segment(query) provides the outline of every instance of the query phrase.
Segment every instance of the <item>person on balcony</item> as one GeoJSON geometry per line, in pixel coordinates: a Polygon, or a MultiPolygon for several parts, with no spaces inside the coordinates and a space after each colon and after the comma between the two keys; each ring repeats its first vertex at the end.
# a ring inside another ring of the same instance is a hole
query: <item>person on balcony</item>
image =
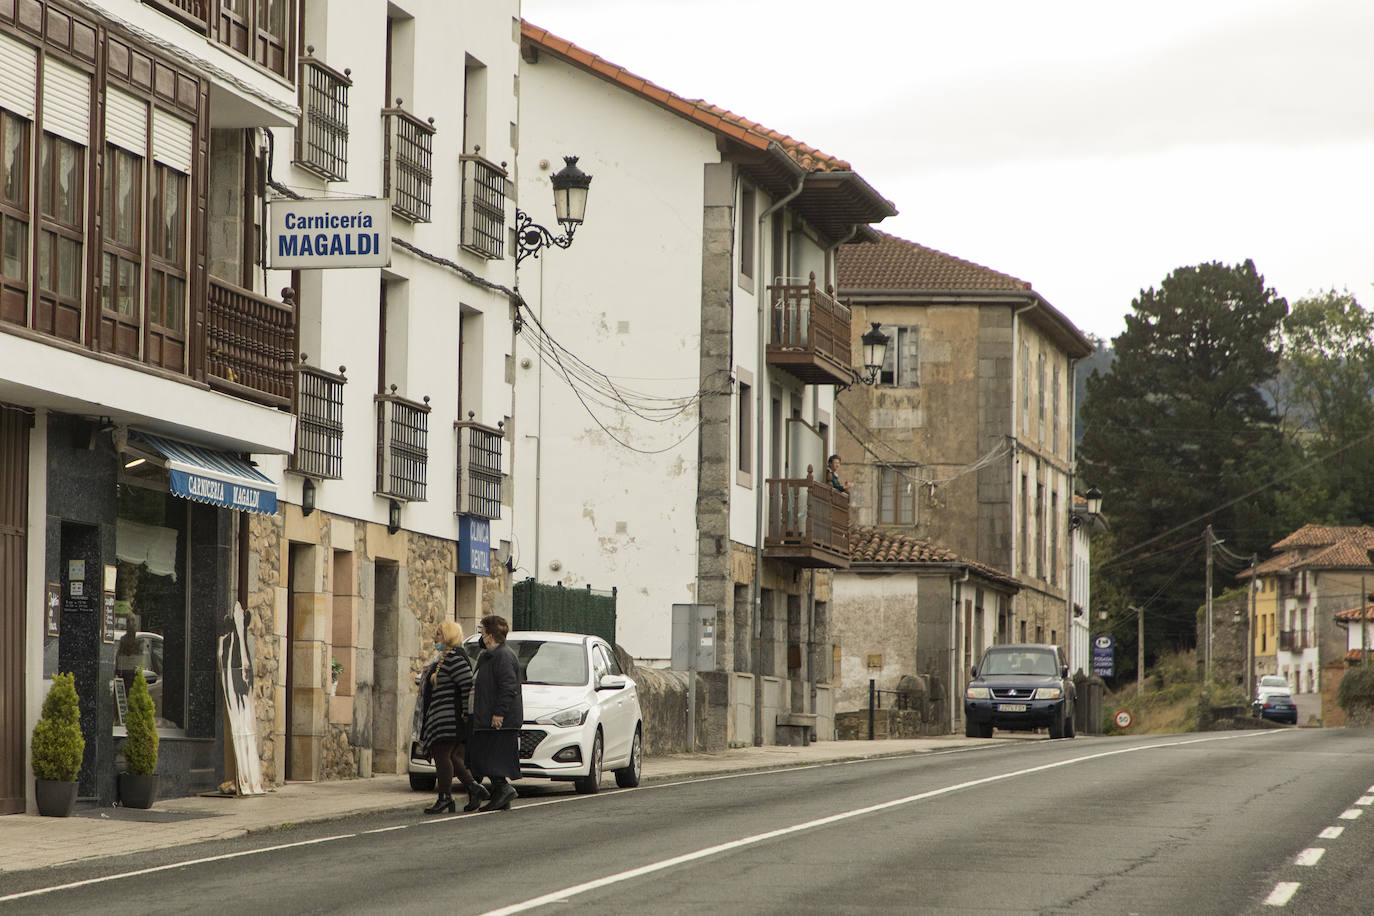
{"type": "Polygon", "coordinates": [[[834,489],[845,494],[846,496],[850,495],[850,487],[849,482],[841,480],[839,474],[841,462],[841,457],[837,454],[833,454],[828,458],[827,471],[827,480],[834,489]]]}

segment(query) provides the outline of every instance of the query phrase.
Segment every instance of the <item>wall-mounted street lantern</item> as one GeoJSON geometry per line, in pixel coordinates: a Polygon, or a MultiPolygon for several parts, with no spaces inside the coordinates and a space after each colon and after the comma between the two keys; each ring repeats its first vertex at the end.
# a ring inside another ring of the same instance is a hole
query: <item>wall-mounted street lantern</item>
{"type": "Polygon", "coordinates": [[[401,526],[401,503],[394,499],[389,501],[388,526],[388,533],[393,535],[397,533],[401,526]]]}
{"type": "Polygon", "coordinates": [[[882,333],[880,322],[871,322],[871,328],[861,336],[863,362],[866,375],[860,377],[864,384],[874,385],[885,361],[889,338],[882,333]]]}
{"type": "Polygon", "coordinates": [[[555,203],[555,217],[566,234],[557,237],[541,225],[535,224],[527,213],[517,208],[516,215],[516,228],[517,244],[516,263],[517,267],[526,256],[538,257],[543,248],[554,246],[565,249],[571,245],[576,228],[583,222],[591,177],[577,167],[578,156],[564,156],[565,166],[551,177],[555,203]]]}
{"type": "Polygon", "coordinates": [[[305,478],[302,484],[301,509],[302,515],[306,517],[310,516],[316,508],[316,486],[313,480],[309,478],[305,478]]]}
{"type": "Polygon", "coordinates": [[[1090,515],[1099,515],[1101,510],[1103,495],[1101,491],[1095,487],[1091,487],[1085,494],[1085,498],[1087,502],[1087,509],[1090,515]]]}

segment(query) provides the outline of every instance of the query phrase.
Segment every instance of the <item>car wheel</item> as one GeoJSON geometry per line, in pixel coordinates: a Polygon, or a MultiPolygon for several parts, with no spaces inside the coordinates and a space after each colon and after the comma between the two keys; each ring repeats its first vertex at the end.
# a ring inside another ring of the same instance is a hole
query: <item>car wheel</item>
{"type": "Polygon", "coordinates": [[[990,723],[980,723],[978,737],[991,739],[993,737],[994,725],[990,723]]]}
{"type": "Polygon", "coordinates": [[[978,723],[971,719],[966,719],[965,724],[965,737],[972,738],[982,737],[981,733],[981,729],[978,723]]]}
{"type": "Polygon", "coordinates": [[[1065,710],[1061,709],[1059,715],[1052,719],[1049,725],[1049,737],[1052,739],[1061,739],[1065,737],[1065,727],[1066,719],[1065,710]]]}
{"type": "Polygon", "coordinates": [[[1075,715],[1075,711],[1070,711],[1066,716],[1064,737],[1071,739],[1075,737],[1076,733],[1076,728],[1074,720],[1075,715]]]}
{"type": "Polygon", "coordinates": [[[410,773],[409,778],[410,788],[414,791],[430,791],[434,790],[438,778],[434,775],[410,773]]]}
{"type": "Polygon", "coordinates": [[[640,783],[642,772],[642,746],[640,729],[637,728],[633,739],[628,766],[614,771],[616,783],[621,788],[636,788],[640,783]]]}
{"type": "Polygon", "coordinates": [[[589,758],[589,771],[587,776],[575,778],[574,783],[576,792],[580,794],[594,794],[599,791],[602,773],[603,753],[603,740],[601,732],[597,731],[589,758]]]}

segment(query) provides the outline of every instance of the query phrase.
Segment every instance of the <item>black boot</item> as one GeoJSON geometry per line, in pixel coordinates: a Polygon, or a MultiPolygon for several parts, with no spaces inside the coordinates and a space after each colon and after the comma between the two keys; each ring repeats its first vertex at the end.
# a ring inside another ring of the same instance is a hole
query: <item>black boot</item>
{"type": "Polygon", "coordinates": [[[447,812],[451,813],[455,811],[455,802],[451,795],[444,794],[440,794],[433,805],[424,809],[424,813],[430,814],[434,814],[447,812]]]}
{"type": "Polygon", "coordinates": [[[519,795],[514,787],[508,783],[503,783],[495,788],[495,794],[491,801],[479,809],[483,812],[509,809],[511,802],[519,795]]]}
{"type": "Polygon", "coordinates": [[[482,803],[490,798],[490,792],[479,782],[474,782],[467,787],[468,797],[468,801],[462,810],[465,812],[470,812],[478,810],[482,803]]]}

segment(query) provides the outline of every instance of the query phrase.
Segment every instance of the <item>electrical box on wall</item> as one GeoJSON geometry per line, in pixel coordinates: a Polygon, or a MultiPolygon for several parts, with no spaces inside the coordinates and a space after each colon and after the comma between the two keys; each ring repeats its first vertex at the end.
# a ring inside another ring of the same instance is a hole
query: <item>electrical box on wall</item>
{"type": "Polygon", "coordinates": [[[673,604],[672,617],[671,667],[675,669],[690,669],[710,671],[715,669],[715,628],[718,610],[715,605],[673,604]]]}

